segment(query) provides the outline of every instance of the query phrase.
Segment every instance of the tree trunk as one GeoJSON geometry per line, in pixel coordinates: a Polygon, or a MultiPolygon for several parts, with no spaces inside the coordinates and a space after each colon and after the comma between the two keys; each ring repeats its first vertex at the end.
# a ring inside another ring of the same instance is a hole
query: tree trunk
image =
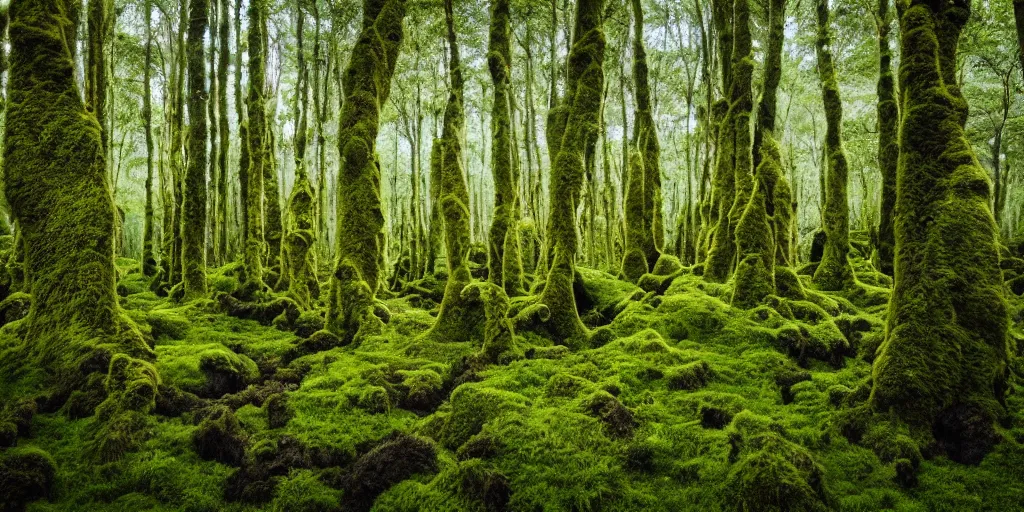
{"type": "Polygon", "coordinates": [[[343,76],[346,99],[340,115],[339,148],[342,164],[338,184],[337,227],[337,256],[328,314],[328,329],[349,339],[357,337],[360,331],[368,333],[380,328],[380,320],[373,315],[374,300],[379,284],[384,219],[381,205],[380,174],[375,150],[381,109],[388,99],[396,60],[403,37],[404,0],[365,0],[363,9],[364,31],[353,48],[348,67],[343,76]]]}
{"type": "MultiPolygon", "coordinates": [[[[732,273],[736,258],[735,229],[752,192],[752,164],[750,126],[750,115],[753,108],[752,89],[753,64],[752,59],[752,45],[749,24],[749,0],[736,0],[731,18],[733,31],[731,38],[719,34],[720,44],[732,49],[731,62],[727,67],[723,56],[723,82],[727,84],[730,95],[728,107],[720,127],[716,155],[717,159],[714,192],[718,215],[717,222],[705,267],[705,279],[717,282],[725,282],[732,273]]],[[[721,30],[724,14],[717,14],[715,24],[721,30]]],[[[726,8],[716,5],[712,9],[717,12],[726,8]]],[[[726,0],[716,0],[720,4],[726,0]]]]}
{"type": "Polygon", "coordinates": [[[511,35],[509,0],[494,0],[492,5],[488,59],[488,64],[493,86],[493,100],[491,121],[492,143],[492,156],[491,163],[494,180],[495,195],[494,212],[489,235],[489,266],[488,280],[501,287],[510,295],[521,295],[523,291],[523,281],[517,217],[518,203],[517,185],[513,179],[513,152],[511,136],[511,120],[509,90],[512,58],[510,41],[511,35]]]}
{"type": "Polygon", "coordinates": [[[877,87],[878,103],[877,109],[879,142],[878,147],[878,163],[882,178],[881,191],[880,220],[878,230],[878,270],[889,276],[893,276],[893,262],[895,246],[893,217],[896,198],[896,179],[899,154],[899,136],[898,132],[899,112],[891,63],[892,56],[889,41],[890,24],[889,9],[889,0],[878,0],[878,10],[876,16],[879,52],[879,75],[877,87]]]}
{"type": "Polygon", "coordinates": [[[288,201],[288,233],[285,239],[285,256],[287,260],[287,284],[288,294],[304,310],[310,309],[317,284],[313,265],[310,256],[310,251],[315,242],[314,233],[316,223],[315,212],[316,199],[309,180],[305,158],[308,140],[308,72],[305,61],[303,37],[305,14],[300,7],[297,14],[297,44],[298,92],[295,99],[294,116],[296,123],[294,143],[295,167],[296,176],[294,185],[288,201]]]}
{"type": "Polygon", "coordinates": [[[266,42],[267,0],[250,0],[248,12],[248,51],[249,57],[247,106],[248,168],[246,173],[247,183],[245,191],[246,242],[245,246],[243,296],[248,296],[265,288],[263,277],[266,248],[264,234],[264,170],[270,149],[266,116],[266,103],[264,92],[266,85],[266,42]]]}
{"type": "Polygon", "coordinates": [[[146,24],[145,33],[145,58],[143,74],[143,112],[146,147],[146,167],[144,221],[143,238],[142,271],[144,276],[151,277],[156,274],[156,261],[154,251],[154,215],[153,192],[154,166],[154,149],[152,127],[152,105],[151,80],[152,52],[152,7],[150,0],[146,0],[144,8],[146,24]]]}
{"type": "Polygon", "coordinates": [[[831,41],[828,0],[818,0],[817,9],[818,34],[816,44],[819,77],[822,85],[823,101],[827,125],[824,151],[827,171],[826,175],[824,213],[824,230],[827,236],[821,261],[814,274],[813,282],[822,290],[837,291],[851,287],[855,280],[853,270],[848,258],[849,246],[849,210],[847,198],[848,176],[848,164],[842,141],[842,106],[837,79],[830,47],[831,41]]]}
{"type": "Polygon", "coordinates": [[[26,254],[24,267],[31,278],[31,307],[19,332],[27,342],[28,355],[49,372],[58,393],[69,393],[110,370],[104,381],[108,396],[101,406],[95,448],[102,460],[114,459],[140,439],[130,420],[115,422],[121,427],[107,428],[115,414],[143,415],[154,406],[158,376],[150,364],[133,358],[152,361],[155,357],[132,322],[122,313],[116,292],[113,241],[115,211],[105,163],[99,122],[82,101],[76,84],[71,49],[78,10],[71,0],[14,1],[10,7],[10,67],[4,143],[4,191],[19,227],[26,254]],[[118,437],[120,451],[109,450],[106,437],[113,431],[118,437]],[[131,392],[126,392],[125,374],[131,372],[131,392]],[[97,360],[110,362],[102,365],[88,362],[97,360]]]}
{"type": "MultiPolygon", "coordinates": [[[[217,102],[219,118],[219,143],[217,185],[219,196],[217,200],[217,209],[215,213],[217,234],[215,251],[218,263],[223,264],[228,262],[228,203],[231,197],[228,191],[228,158],[230,147],[230,129],[228,115],[228,102],[227,98],[228,80],[228,70],[230,57],[229,44],[230,37],[229,10],[228,0],[219,0],[220,4],[219,34],[218,39],[220,45],[217,71],[219,88],[217,102]]],[[[241,91],[236,89],[235,94],[240,95],[241,91]]]]}
{"type": "MultiPolygon", "coordinates": [[[[1003,403],[1006,388],[1008,315],[999,263],[997,229],[992,215],[988,179],[964,133],[968,106],[958,87],[955,64],[959,36],[969,16],[970,2],[944,3],[940,8],[921,0],[900,0],[901,58],[899,73],[902,109],[895,226],[895,284],[890,302],[886,337],[874,362],[871,401],[874,411],[890,411],[910,426],[912,435],[920,446],[931,444],[936,423],[945,427],[936,431],[952,438],[939,445],[956,446],[963,442],[979,443],[962,462],[977,464],[999,436],[991,429],[994,421],[1005,414],[1003,403]]],[[[959,460],[964,453],[949,452],[950,456],[959,460]]]]}
{"type": "MultiPolygon", "coordinates": [[[[636,220],[642,223],[642,236],[638,239],[634,238],[634,246],[627,245],[627,258],[629,250],[638,250],[646,260],[647,266],[652,270],[660,256],[663,245],[664,232],[663,225],[660,156],[660,146],[651,104],[652,96],[648,79],[648,68],[643,39],[643,30],[644,16],[640,0],[632,0],[634,24],[633,51],[633,71],[635,86],[635,116],[633,128],[633,143],[641,153],[643,164],[639,169],[642,172],[642,182],[640,186],[643,208],[642,218],[636,220]]],[[[632,164],[629,172],[634,172],[639,168],[632,164]]]]}
{"type": "Polygon", "coordinates": [[[587,150],[592,147],[598,136],[599,122],[604,82],[603,70],[605,47],[605,38],[603,28],[603,0],[579,0],[576,5],[574,36],[568,59],[570,63],[565,97],[558,109],[563,109],[565,121],[558,152],[552,169],[550,193],[551,216],[552,220],[548,238],[552,254],[546,284],[539,301],[550,309],[550,318],[544,325],[554,341],[571,346],[580,346],[586,342],[587,332],[579,317],[573,290],[576,274],[576,261],[578,250],[578,240],[575,219],[582,183],[587,150]]]}
{"type": "Polygon", "coordinates": [[[189,112],[188,165],[183,187],[182,244],[182,273],[185,298],[197,298],[207,293],[206,277],[206,253],[207,161],[206,149],[207,137],[207,105],[204,40],[208,24],[208,0],[190,0],[190,7],[187,51],[189,96],[188,107],[189,112]]]}

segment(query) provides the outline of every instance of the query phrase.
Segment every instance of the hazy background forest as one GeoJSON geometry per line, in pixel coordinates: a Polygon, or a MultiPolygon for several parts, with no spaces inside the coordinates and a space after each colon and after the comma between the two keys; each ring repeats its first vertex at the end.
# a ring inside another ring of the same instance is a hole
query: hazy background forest
{"type": "MultiPolygon", "coordinates": [[[[644,41],[648,57],[654,117],[661,144],[666,239],[674,243],[682,215],[710,197],[709,141],[705,128],[709,86],[714,100],[724,95],[716,62],[712,61],[709,79],[704,70],[701,20],[695,10],[706,2],[681,1],[645,3],[644,41]]],[[[430,141],[439,136],[446,95],[444,24],[435,2],[411,1],[408,6],[406,41],[398,60],[391,97],[383,109],[378,144],[390,263],[396,261],[412,223],[410,207],[414,179],[418,179],[418,220],[428,230],[430,141]]],[[[977,1],[960,45],[958,74],[971,107],[967,133],[983,165],[989,170],[997,192],[996,218],[1004,237],[1019,235],[1022,200],[1017,163],[1021,157],[1021,64],[1016,55],[1016,31],[1010,0],[977,1]]],[[[559,95],[565,84],[551,75],[564,74],[573,6],[561,1],[523,1],[513,3],[512,85],[513,125],[526,223],[541,231],[548,206],[549,155],[544,130],[553,82],[559,95]],[[557,10],[557,24],[552,31],[552,6],[557,10]]],[[[834,52],[844,110],[844,142],[850,164],[849,195],[851,230],[868,230],[879,223],[881,175],[878,168],[876,2],[856,0],[834,4],[834,52]]],[[[789,0],[777,112],[783,166],[794,190],[801,240],[821,225],[824,116],[814,54],[816,30],[813,0],[789,0]]],[[[145,2],[115,2],[108,60],[111,71],[108,121],[111,125],[110,170],[117,203],[124,213],[125,235],[120,254],[141,259],[144,217],[146,161],[141,79],[145,62],[145,2]]],[[[313,4],[305,8],[306,63],[324,75],[323,156],[319,134],[310,137],[310,177],[323,202],[323,236],[318,238],[318,250],[325,258],[333,255],[337,177],[338,69],[344,69],[360,23],[360,1],[318,2],[319,23],[312,18],[313,4]],[[319,31],[319,56],[312,54],[319,31]]],[[[491,81],[486,66],[488,11],[487,2],[455,2],[466,77],[466,137],[463,154],[469,191],[473,242],[485,242],[493,211],[494,193],[490,162],[491,81]]],[[[632,129],[634,104],[629,9],[619,6],[607,20],[608,56],[604,122],[607,127],[586,193],[602,198],[610,181],[616,238],[621,245],[624,185],[623,152],[632,129]]],[[[296,124],[296,6],[288,2],[271,4],[268,26],[268,106],[273,123],[279,204],[284,205],[294,182],[294,135],[296,124]]],[[[153,0],[153,122],[159,166],[154,191],[157,208],[156,236],[160,238],[162,210],[170,185],[168,109],[176,58],[180,58],[183,33],[178,26],[180,4],[153,0]]],[[[237,84],[247,85],[246,65],[239,66],[237,29],[246,30],[246,16],[235,17],[235,4],[229,5],[228,83],[215,86],[227,88],[229,144],[227,151],[228,254],[239,254],[241,245],[237,84]]],[[[752,31],[757,45],[767,44],[766,3],[755,1],[752,31]]],[[[580,220],[603,234],[606,212],[586,202],[580,220]]],[[[215,36],[208,47],[208,75],[213,77],[222,44],[215,36]]],[[[755,52],[755,98],[761,83],[763,52],[755,52]]],[[[584,264],[607,265],[599,251],[584,251],[584,264]]],[[[209,177],[219,176],[218,160],[210,157],[209,177]]],[[[585,226],[581,232],[588,245],[596,235],[585,226]]],[[[703,13],[704,33],[710,32],[710,13],[703,13]]],[[[900,50],[893,40],[894,66],[898,65],[900,50]]],[[[211,198],[221,195],[211,177],[211,198]]],[[[212,213],[208,241],[215,241],[212,213]]],[[[84,73],[83,52],[79,52],[79,74],[84,73]]]]}

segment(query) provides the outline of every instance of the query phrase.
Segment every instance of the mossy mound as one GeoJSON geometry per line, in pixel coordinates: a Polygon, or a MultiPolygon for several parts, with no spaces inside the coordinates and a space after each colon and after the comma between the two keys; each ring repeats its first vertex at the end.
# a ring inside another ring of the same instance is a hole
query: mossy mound
{"type": "Polygon", "coordinates": [[[201,397],[218,398],[226,394],[240,391],[259,376],[257,365],[247,356],[237,354],[219,343],[197,345],[163,345],[157,347],[157,369],[166,383],[201,397]]]}
{"type": "Polygon", "coordinates": [[[24,510],[31,501],[47,497],[51,494],[53,485],[57,472],[57,467],[52,457],[45,451],[34,448],[18,448],[6,452],[0,455],[0,510],[7,512],[16,512],[24,510]]]}

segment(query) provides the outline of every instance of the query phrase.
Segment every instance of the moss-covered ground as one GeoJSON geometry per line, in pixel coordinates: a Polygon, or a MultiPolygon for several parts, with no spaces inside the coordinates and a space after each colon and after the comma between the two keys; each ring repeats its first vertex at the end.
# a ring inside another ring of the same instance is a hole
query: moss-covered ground
{"type": "MultiPolygon", "coordinates": [[[[295,332],[226,315],[215,299],[178,303],[151,294],[143,278],[122,260],[121,303],[154,344],[161,383],[154,413],[147,415],[142,446],[109,463],[97,458],[89,442],[99,419],[65,408],[22,415],[14,401],[4,405],[0,437],[14,446],[0,449],[0,509],[43,511],[109,510],[274,511],[369,510],[1023,510],[1024,498],[1024,364],[1016,359],[1003,441],[975,467],[926,454],[912,483],[900,477],[895,464],[878,458],[879,446],[900,442],[898,432],[870,432],[852,444],[841,428],[844,405],[865,394],[875,349],[881,341],[887,289],[864,285],[846,295],[815,292],[806,274],[807,301],[770,297],[766,304],[746,311],[730,306],[731,284],[709,284],[688,267],[655,282],[663,293],[648,292],[601,272],[581,268],[577,298],[585,324],[610,328],[607,344],[572,351],[530,333],[517,341],[526,356],[509,364],[470,368],[469,357],[481,349],[482,342],[445,343],[421,336],[432,324],[438,308],[431,298],[404,295],[385,301],[391,315],[383,334],[366,337],[360,344],[313,352],[295,332]]],[[[230,288],[231,269],[211,269],[210,290],[230,288]]],[[[1022,302],[1016,302],[1014,334],[1020,335],[1022,302]]],[[[1,396],[18,396],[5,378],[1,396]]]]}

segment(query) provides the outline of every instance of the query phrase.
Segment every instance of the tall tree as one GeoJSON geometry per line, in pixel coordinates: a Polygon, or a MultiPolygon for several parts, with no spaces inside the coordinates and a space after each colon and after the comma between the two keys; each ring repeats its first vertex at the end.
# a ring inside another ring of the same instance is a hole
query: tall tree
{"type": "Polygon", "coordinates": [[[503,288],[510,295],[523,294],[523,281],[519,237],[519,197],[517,193],[517,184],[513,178],[513,155],[511,111],[511,101],[509,87],[512,60],[509,0],[493,0],[489,36],[488,68],[492,79],[493,89],[493,100],[491,121],[492,143],[492,159],[491,163],[495,192],[494,212],[489,237],[489,281],[503,288]]]}
{"type": "Polygon", "coordinates": [[[820,289],[836,291],[852,286],[855,279],[852,266],[849,260],[849,210],[847,196],[848,176],[848,163],[842,140],[842,122],[843,114],[838,82],[831,50],[832,41],[828,0],[817,0],[816,12],[818,32],[816,42],[817,67],[822,90],[825,115],[827,124],[825,138],[826,179],[824,213],[824,228],[826,239],[822,258],[814,274],[814,282],[820,289]]]}
{"type": "Polygon", "coordinates": [[[190,298],[206,295],[206,245],[205,241],[207,220],[207,158],[206,149],[208,133],[207,118],[207,101],[205,62],[205,38],[208,25],[209,0],[190,0],[189,22],[187,51],[189,96],[188,104],[189,124],[188,165],[184,181],[182,204],[182,273],[185,297],[190,298]]]}
{"type": "MultiPolygon", "coordinates": [[[[753,108],[752,88],[753,66],[749,0],[736,0],[730,17],[719,12],[729,10],[721,5],[727,0],[718,0],[713,6],[716,27],[719,31],[720,46],[731,48],[731,59],[721,55],[723,78],[729,92],[728,107],[719,127],[718,142],[716,146],[716,173],[713,193],[717,212],[717,221],[705,266],[705,278],[722,283],[732,274],[736,253],[735,228],[750,198],[753,182],[750,125],[750,119],[753,108]],[[732,20],[731,37],[723,36],[721,32],[729,30],[722,18],[732,20]]],[[[720,101],[718,109],[725,109],[720,101]]]]}
{"type": "Polygon", "coordinates": [[[889,306],[886,336],[873,367],[872,406],[880,412],[890,411],[908,424],[920,445],[930,444],[936,424],[946,425],[941,431],[955,443],[972,440],[980,449],[949,455],[976,464],[996,435],[983,430],[1004,414],[1002,402],[1007,388],[1008,315],[999,263],[998,234],[991,209],[989,181],[963,131],[969,109],[958,85],[956,60],[959,37],[970,14],[970,0],[937,4],[923,0],[900,0],[901,58],[899,69],[901,100],[900,150],[895,211],[895,284],[889,306]]]}
{"type": "Polygon", "coordinates": [[[285,238],[285,250],[287,277],[287,285],[288,293],[302,309],[309,309],[312,305],[311,301],[317,286],[313,264],[310,258],[310,251],[314,244],[315,214],[315,197],[308,176],[306,160],[306,153],[308,141],[308,69],[305,61],[303,37],[305,14],[299,5],[297,16],[297,59],[298,77],[293,116],[297,123],[294,136],[295,182],[287,204],[289,216],[287,224],[288,232],[285,238]]]}
{"type": "Polygon", "coordinates": [[[482,326],[474,309],[470,307],[462,291],[473,281],[469,270],[470,228],[469,193],[463,171],[463,153],[461,141],[465,123],[464,100],[464,80],[455,32],[452,0],[444,0],[445,16],[450,57],[448,61],[450,80],[450,91],[444,114],[442,137],[434,142],[441,148],[438,153],[440,173],[440,198],[443,217],[448,277],[441,306],[435,323],[428,335],[438,340],[463,341],[473,339],[482,326]]]}
{"type": "MultiPolygon", "coordinates": [[[[761,160],[761,148],[764,137],[767,132],[774,132],[776,127],[777,102],[778,90],[782,74],[782,51],[785,38],[786,8],[786,0],[769,0],[768,5],[768,16],[769,29],[767,51],[765,58],[763,81],[758,107],[754,135],[752,152],[754,160],[754,168],[758,170],[761,160]]],[[[879,0],[884,3],[890,0],[879,0]]]]}
{"type": "Polygon", "coordinates": [[[150,0],[146,0],[144,7],[145,11],[145,57],[143,73],[143,115],[146,149],[146,169],[143,242],[142,265],[142,272],[144,276],[150,277],[156,274],[156,260],[154,252],[154,217],[153,190],[154,168],[154,145],[153,141],[151,77],[153,36],[152,31],[152,6],[150,0]]]}
{"type": "Polygon", "coordinates": [[[569,63],[565,97],[557,109],[563,109],[565,121],[558,148],[551,171],[550,202],[551,228],[548,233],[551,257],[546,284],[539,301],[550,310],[550,318],[545,325],[554,341],[577,347],[586,341],[587,331],[580,320],[573,290],[576,274],[576,259],[578,251],[578,238],[575,219],[579,202],[588,148],[592,149],[599,134],[599,123],[604,84],[603,68],[606,42],[603,27],[604,0],[579,0],[576,5],[573,39],[568,58],[569,63]]]}
{"type": "Polygon", "coordinates": [[[150,361],[156,358],[132,322],[122,313],[116,292],[113,241],[115,210],[104,159],[100,125],[83,103],[74,76],[74,46],[78,7],[73,0],[14,1],[10,7],[10,68],[4,142],[4,192],[21,230],[27,275],[31,276],[31,305],[20,332],[37,367],[47,369],[57,392],[68,394],[90,382],[105,381],[106,398],[97,408],[96,449],[101,460],[112,460],[140,441],[146,414],[154,405],[158,378],[150,361]]]}
{"type": "Polygon", "coordinates": [[[264,288],[263,273],[266,248],[264,234],[264,168],[271,158],[266,113],[265,89],[266,85],[267,47],[266,25],[267,21],[267,0],[250,0],[248,12],[248,51],[249,57],[247,106],[248,166],[246,174],[247,182],[245,204],[246,231],[244,258],[245,275],[243,296],[258,292],[264,288]]]}
{"type": "MultiPolygon", "coordinates": [[[[219,50],[217,67],[218,97],[217,101],[219,129],[219,150],[217,165],[218,171],[216,175],[218,181],[217,188],[219,196],[216,201],[217,208],[214,213],[217,232],[215,252],[218,263],[223,264],[228,261],[228,203],[231,196],[228,190],[228,158],[231,141],[228,114],[228,102],[227,98],[228,82],[228,71],[230,59],[229,45],[230,41],[230,27],[229,4],[228,0],[219,0],[219,23],[218,34],[219,50]]],[[[240,95],[241,91],[236,89],[235,94],[240,95]]]]}
{"type": "Polygon", "coordinates": [[[879,74],[877,86],[878,103],[877,107],[878,139],[878,163],[882,178],[881,191],[881,199],[877,247],[878,270],[889,276],[893,276],[893,262],[895,246],[893,217],[896,198],[896,179],[899,155],[898,127],[899,123],[899,107],[895,92],[895,83],[891,63],[892,54],[889,41],[891,18],[889,11],[890,0],[878,0],[878,6],[875,18],[877,31],[879,54],[879,74]]]}
{"type": "Polygon", "coordinates": [[[378,288],[382,258],[384,221],[380,192],[380,171],[375,150],[381,109],[390,95],[391,82],[404,33],[405,0],[363,0],[363,30],[352,50],[348,66],[343,76],[343,90],[346,97],[340,116],[339,149],[342,164],[339,178],[337,216],[337,256],[329,306],[327,328],[336,334],[352,339],[365,327],[368,333],[381,322],[374,315],[374,300],[378,288]]]}
{"type": "Polygon", "coordinates": [[[630,206],[625,209],[627,227],[625,252],[622,263],[623,274],[633,282],[654,266],[660,256],[660,250],[663,244],[663,234],[661,204],[660,147],[652,112],[650,87],[648,81],[648,65],[643,40],[644,16],[640,0],[632,0],[634,25],[633,48],[633,69],[636,103],[632,142],[639,154],[640,160],[630,158],[628,173],[629,177],[626,194],[626,203],[630,206]]]}

